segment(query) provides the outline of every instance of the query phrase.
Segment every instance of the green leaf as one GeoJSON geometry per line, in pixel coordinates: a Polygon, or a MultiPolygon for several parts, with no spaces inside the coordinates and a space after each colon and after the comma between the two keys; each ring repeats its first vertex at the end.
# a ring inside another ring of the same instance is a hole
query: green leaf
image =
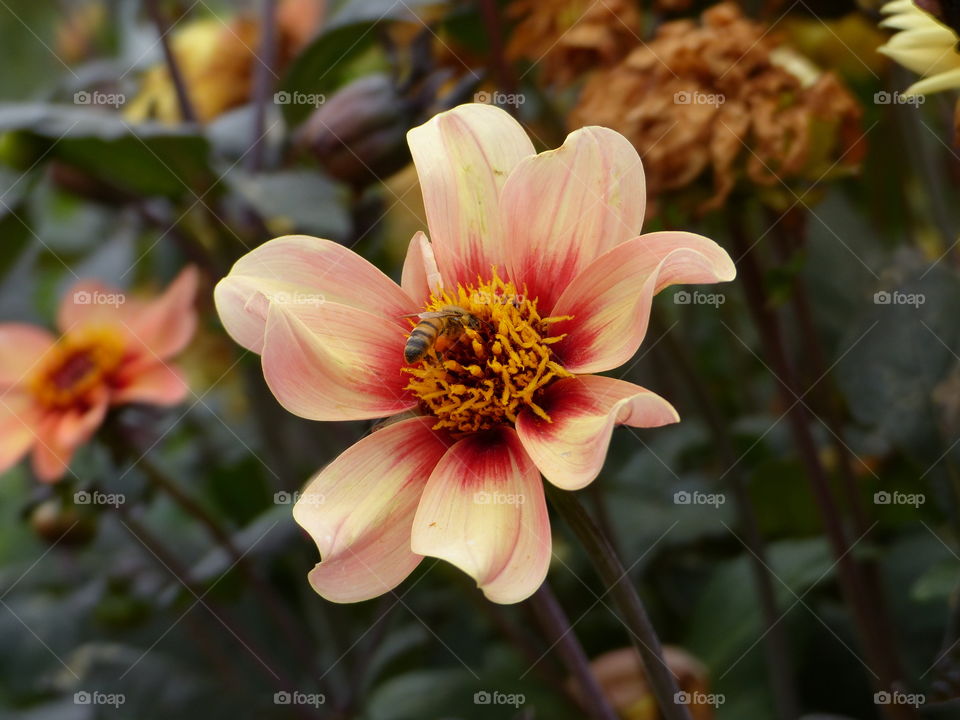
{"type": "Polygon", "coordinates": [[[0,132],[13,132],[25,137],[41,139],[45,159],[58,159],[90,174],[92,178],[115,189],[137,195],[159,195],[173,197],[194,193],[201,195],[209,189],[215,178],[207,162],[208,146],[206,139],[192,131],[154,124],[132,125],[116,114],[68,106],[39,103],[0,103],[0,132]]]}

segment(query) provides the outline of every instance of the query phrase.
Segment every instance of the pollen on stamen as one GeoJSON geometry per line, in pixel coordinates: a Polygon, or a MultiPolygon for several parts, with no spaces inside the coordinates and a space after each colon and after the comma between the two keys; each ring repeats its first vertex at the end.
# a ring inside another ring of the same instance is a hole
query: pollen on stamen
{"type": "Polygon", "coordinates": [[[552,334],[551,325],[571,317],[541,317],[537,309],[537,300],[518,292],[513,283],[502,280],[494,268],[489,281],[478,277],[476,285],[458,286],[455,292],[446,290],[431,297],[425,311],[430,312],[452,305],[463,309],[479,321],[475,329],[456,323],[450,334],[454,338],[442,347],[431,348],[418,364],[402,369],[412,377],[406,387],[417,396],[424,411],[436,418],[434,429],[444,428],[455,433],[467,433],[488,429],[497,425],[514,423],[522,410],[527,409],[549,423],[549,414],[537,403],[542,390],[555,379],[573,376],[563,368],[550,346],[562,339],[565,334],[552,334]]]}

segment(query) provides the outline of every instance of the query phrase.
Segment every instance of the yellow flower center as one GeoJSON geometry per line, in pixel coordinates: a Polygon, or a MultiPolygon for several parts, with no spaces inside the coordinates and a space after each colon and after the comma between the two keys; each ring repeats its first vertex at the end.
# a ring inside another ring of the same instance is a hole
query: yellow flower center
{"type": "Polygon", "coordinates": [[[433,429],[445,428],[456,433],[473,432],[516,421],[519,412],[525,407],[549,422],[549,416],[537,403],[540,392],[554,379],[573,376],[560,365],[550,347],[565,335],[551,335],[550,325],[570,317],[540,317],[536,300],[518,292],[512,283],[501,280],[493,269],[493,279],[464,287],[459,285],[455,293],[448,291],[432,295],[420,322],[411,334],[411,343],[420,342],[425,351],[421,358],[402,370],[412,376],[406,388],[419,398],[422,409],[437,418],[433,429]]]}
{"type": "Polygon", "coordinates": [[[46,355],[26,384],[41,405],[52,408],[65,408],[85,400],[89,392],[104,381],[107,375],[119,365],[124,353],[124,343],[121,334],[112,328],[94,327],[69,333],[61,337],[46,355]]]}

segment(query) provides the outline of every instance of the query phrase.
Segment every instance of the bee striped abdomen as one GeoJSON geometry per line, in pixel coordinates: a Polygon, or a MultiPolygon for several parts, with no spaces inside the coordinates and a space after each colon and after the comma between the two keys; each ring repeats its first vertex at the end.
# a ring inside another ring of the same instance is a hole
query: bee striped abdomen
{"type": "Polygon", "coordinates": [[[412,331],[405,345],[404,356],[407,363],[412,364],[420,360],[435,343],[445,324],[445,318],[428,318],[420,321],[412,331]]]}

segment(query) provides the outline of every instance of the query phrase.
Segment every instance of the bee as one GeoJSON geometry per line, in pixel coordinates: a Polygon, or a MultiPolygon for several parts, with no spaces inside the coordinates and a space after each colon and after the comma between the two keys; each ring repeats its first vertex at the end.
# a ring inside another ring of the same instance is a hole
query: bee
{"type": "Polygon", "coordinates": [[[404,358],[408,364],[414,364],[423,358],[431,348],[436,347],[441,350],[445,347],[450,347],[458,341],[467,327],[476,331],[480,326],[481,320],[461,307],[453,305],[445,305],[438,310],[407,315],[402,317],[417,317],[421,320],[412,330],[404,349],[404,358]]]}

